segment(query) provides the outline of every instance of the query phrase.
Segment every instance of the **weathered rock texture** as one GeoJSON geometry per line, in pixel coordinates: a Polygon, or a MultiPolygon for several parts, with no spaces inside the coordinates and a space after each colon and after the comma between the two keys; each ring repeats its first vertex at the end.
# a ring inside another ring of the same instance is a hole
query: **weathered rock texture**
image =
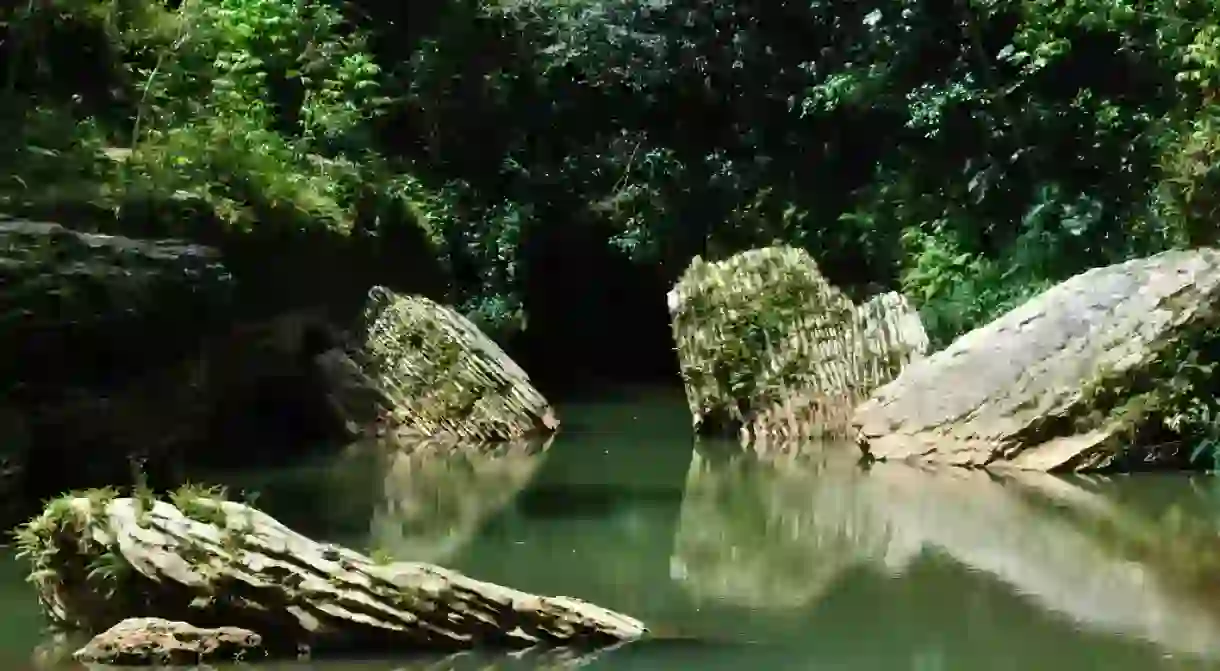
{"type": "Polygon", "coordinates": [[[182,491],[173,498],[178,504],[141,498],[114,498],[111,492],[96,491],[87,496],[58,499],[20,532],[20,546],[32,565],[32,579],[45,612],[57,628],[97,633],[128,617],[159,617],[190,622],[201,627],[234,626],[260,633],[270,654],[296,654],[301,645],[316,653],[461,649],[481,646],[516,648],[553,644],[601,646],[639,638],[647,631],[639,621],[569,597],[540,597],[481,581],[426,563],[379,564],[345,548],[317,543],[292,531],[265,514],[241,504],[182,491]]]}
{"type": "Polygon", "coordinates": [[[1182,354],[1193,349],[1216,323],[1214,307],[1220,287],[1220,251],[1175,251],[1089,271],[1054,287],[989,324],[964,335],[946,349],[907,368],[896,380],[880,388],[854,414],[860,440],[868,453],[879,459],[919,458],[966,466],[1011,467],[1041,470],[1084,470],[1110,466],[1120,459],[1152,462],[1164,456],[1155,445],[1164,445],[1164,425],[1174,410],[1164,405],[1182,354]]]}
{"type": "Polygon", "coordinates": [[[546,399],[533,387],[527,374],[484,334],[459,313],[423,297],[398,295],[379,286],[369,292],[368,304],[347,353],[334,350],[320,358],[336,390],[331,398],[352,426],[375,427],[380,431],[399,431],[429,437],[448,436],[456,439],[480,442],[506,440],[553,432],[559,423],[546,399]]]}
{"type": "Polygon", "coordinates": [[[248,630],[232,627],[204,629],[182,622],[177,622],[156,618],[131,618],[121,622],[93,638],[89,643],[74,654],[76,661],[86,664],[102,664],[116,666],[183,666],[212,662],[238,661],[255,659],[263,655],[261,636],[248,630]]]}
{"type": "Polygon", "coordinates": [[[521,440],[492,444],[474,444],[435,440],[409,441],[378,439],[376,447],[386,458],[383,502],[373,510],[370,536],[374,546],[395,559],[432,562],[446,562],[473,538],[487,519],[510,503],[529,482],[542,463],[551,440],[521,440]]]}
{"type": "Polygon", "coordinates": [[[309,313],[294,313],[252,323],[225,327],[213,335],[196,333],[194,346],[180,359],[144,370],[135,370],[105,384],[67,386],[18,401],[17,410],[23,421],[24,447],[9,454],[16,489],[25,491],[28,506],[18,518],[8,518],[10,524],[27,517],[46,499],[66,489],[132,483],[134,462],[156,486],[171,487],[181,483],[189,469],[241,464],[247,466],[291,454],[302,445],[345,437],[341,421],[331,415],[327,402],[327,388],[308,354],[304,330],[318,319],[309,313]],[[86,463],[91,467],[64,472],[63,463],[86,463]]]}
{"type": "Polygon", "coordinates": [[[918,317],[902,296],[886,293],[859,307],[822,277],[813,259],[805,251],[782,246],[747,251],[715,264],[696,258],[669,296],[672,327],[696,431],[706,434],[731,433],[744,428],[749,437],[779,440],[795,437],[844,436],[849,434],[852,408],[877,386],[892,379],[903,366],[926,353],[929,341],[918,317]]]}
{"type": "Polygon", "coordinates": [[[134,368],[139,369],[182,355],[207,327],[226,317],[233,290],[232,279],[214,249],[171,240],[149,241],[71,231],[57,224],[22,221],[0,221],[0,326],[0,342],[6,355],[0,361],[0,380],[21,382],[20,393],[33,394],[40,388],[58,389],[67,382],[105,382],[134,368]]]}

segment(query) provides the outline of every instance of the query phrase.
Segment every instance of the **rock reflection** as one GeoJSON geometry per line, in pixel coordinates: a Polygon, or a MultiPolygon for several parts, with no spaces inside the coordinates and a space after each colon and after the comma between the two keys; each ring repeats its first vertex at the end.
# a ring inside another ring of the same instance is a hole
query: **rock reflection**
{"type": "MultiPolygon", "coordinates": [[[[257,665],[258,671],[484,671],[517,669],[550,670],[557,671],[582,668],[591,664],[617,648],[617,646],[594,651],[568,648],[539,648],[507,653],[465,652],[444,655],[388,660],[325,660],[261,663],[257,665]]],[[[196,671],[247,671],[252,667],[245,665],[195,666],[196,671]]]]}
{"type": "Polygon", "coordinates": [[[371,523],[372,547],[398,560],[444,563],[476,535],[482,522],[508,504],[528,483],[540,465],[551,442],[521,441],[490,445],[470,445],[441,441],[425,441],[408,444],[382,445],[380,450],[388,454],[384,482],[384,500],[374,511],[371,523]]]}
{"type": "Polygon", "coordinates": [[[890,535],[882,520],[877,519],[865,501],[860,501],[858,482],[863,476],[849,450],[829,450],[844,456],[793,460],[790,468],[733,453],[731,447],[703,445],[692,455],[671,563],[671,576],[681,582],[696,599],[714,599],[754,608],[795,608],[815,602],[845,569],[869,559],[883,560],[889,552],[890,535]]]}
{"type": "Polygon", "coordinates": [[[691,595],[764,610],[811,606],[852,567],[897,572],[922,553],[991,576],[1031,602],[1074,621],[1080,628],[1140,638],[1168,650],[1220,658],[1220,605],[1209,587],[1220,574],[1220,538],[1210,520],[1191,524],[1180,512],[1161,520],[1095,490],[1094,481],[1064,479],[1041,473],[1001,473],[889,463],[861,469],[847,456],[851,449],[827,449],[811,460],[761,460],[744,454],[724,456],[700,446],[690,469],[670,573],[691,595]]]}

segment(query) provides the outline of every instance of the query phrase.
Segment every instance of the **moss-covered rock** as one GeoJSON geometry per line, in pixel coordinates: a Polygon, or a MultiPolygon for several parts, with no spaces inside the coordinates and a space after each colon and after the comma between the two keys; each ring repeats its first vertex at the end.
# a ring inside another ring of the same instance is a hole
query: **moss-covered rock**
{"type": "Polygon", "coordinates": [[[672,326],[695,428],[703,434],[732,433],[744,428],[752,439],[780,440],[794,437],[845,436],[849,433],[852,408],[877,386],[890,380],[908,361],[925,353],[929,342],[917,315],[899,294],[886,294],[859,307],[826,280],[807,251],[787,247],[773,247],[747,251],[715,264],[696,258],[669,295],[672,326]]]}
{"type": "Polygon", "coordinates": [[[507,440],[554,432],[559,423],[547,400],[533,387],[527,374],[495,343],[458,312],[420,296],[400,295],[379,286],[370,290],[367,306],[346,350],[333,350],[320,358],[331,385],[334,405],[352,426],[364,431],[389,431],[478,442],[507,440]]]}
{"type": "Polygon", "coordinates": [[[996,320],[959,338],[950,347],[905,369],[897,379],[876,391],[856,412],[855,418],[865,450],[877,459],[915,458],[971,466],[1064,470],[1186,465],[1195,445],[1216,439],[1215,398],[1220,387],[1211,371],[1220,356],[1220,326],[1215,305],[1220,295],[1220,250],[1173,251],[1091,270],[1057,285],[996,320]]]}
{"type": "Polygon", "coordinates": [[[55,628],[96,634],[130,617],[157,617],[204,627],[233,626],[259,633],[269,654],[294,656],[303,648],[319,653],[464,649],[475,647],[526,648],[568,644],[598,647],[638,639],[647,632],[642,622],[569,597],[542,597],[484,582],[433,565],[416,563],[383,564],[348,549],[309,540],[256,509],[224,499],[221,490],[182,488],[165,501],[139,490],[133,497],[121,497],[115,490],[99,490],[58,498],[17,533],[21,554],[31,563],[31,578],[45,613],[55,628]]]}

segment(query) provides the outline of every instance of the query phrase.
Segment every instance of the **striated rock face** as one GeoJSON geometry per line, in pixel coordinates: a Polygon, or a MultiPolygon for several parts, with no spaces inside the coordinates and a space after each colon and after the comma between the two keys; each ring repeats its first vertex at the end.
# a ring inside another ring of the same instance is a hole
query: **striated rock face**
{"type": "Polygon", "coordinates": [[[647,630],[639,621],[572,598],[537,596],[478,580],[426,563],[381,564],[345,548],[317,543],[290,530],[266,514],[244,505],[185,490],[174,494],[172,503],[144,498],[116,498],[112,491],[96,490],[87,495],[58,499],[18,533],[22,554],[31,562],[31,577],[46,615],[57,628],[96,634],[129,617],[158,617],[191,622],[203,627],[234,626],[260,633],[269,654],[294,655],[303,647],[317,653],[392,652],[482,647],[517,648],[552,645],[603,646],[640,638],[647,630]]]}
{"type": "Polygon", "coordinates": [[[379,286],[371,289],[366,310],[347,351],[332,350],[320,358],[333,387],[332,397],[337,408],[352,426],[403,432],[428,437],[446,436],[459,440],[482,442],[508,440],[555,431],[559,424],[548,402],[532,385],[527,374],[471,322],[453,310],[422,297],[398,295],[379,286]]]}
{"type": "Polygon", "coordinates": [[[1084,470],[1168,458],[1162,447],[1180,442],[1164,439],[1174,421],[1170,398],[1177,366],[1199,352],[1215,323],[1215,305],[1220,290],[1220,251],[1203,250],[1171,252],[1088,271],[1061,283],[991,323],[964,335],[946,349],[905,369],[898,378],[878,390],[854,414],[863,450],[877,459],[920,459],[974,467],[1011,467],[1041,470],[1084,470]]]}
{"type": "Polygon", "coordinates": [[[715,264],[696,258],[668,297],[673,330],[695,429],[704,434],[732,433],[744,428],[749,438],[779,443],[796,437],[849,436],[852,408],[877,386],[891,380],[904,365],[927,352],[928,338],[916,313],[900,294],[884,294],[859,307],[823,278],[813,260],[805,251],[782,246],[747,251],[715,264]]]}
{"type": "Polygon", "coordinates": [[[76,661],[86,664],[102,664],[116,666],[184,666],[209,662],[245,661],[262,656],[262,637],[248,630],[232,627],[202,629],[183,622],[175,622],[157,618],[132,618],[121,622],[93,638],[89,643],[74,654],[76,661]]]}

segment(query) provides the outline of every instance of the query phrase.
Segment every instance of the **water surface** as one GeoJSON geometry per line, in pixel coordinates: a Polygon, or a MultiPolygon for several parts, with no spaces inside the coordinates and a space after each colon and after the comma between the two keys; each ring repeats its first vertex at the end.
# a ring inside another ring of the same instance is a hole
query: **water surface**
{"type": "MultiPolygon", "coordinates": [[[[683,639],[627,646],[583,658],[561,653],[539,656],[472,655],[447,658],[268,664],[259,668],[333,671],[470,668],[939,670],[944,669],[1220,669],[1220,482],[1210,476],[1160,475],[1061,478],[1040,474],[989,475],[982,472],[882,464],[860,469],[851,448],[819,445],[806,459],[744,457],[733,446],[693,443],[683,401],[678,391],[623,390],[599,400],[562,406],[565,432],[542,451],[507,449],[486,453],[422,450],[391,453],[357,445],[342,456],[273,472],[226,477],[230,485],[259,491],[258,506],[308,534],[402,559],[436,562],[484,579],[539,593],[572,595],[642,618],[661,634],[683,639]]],[[[40,638],[35,603],[16,562],[0,562],[0,664],[15,669],[35,666],[40,638]]]]}

